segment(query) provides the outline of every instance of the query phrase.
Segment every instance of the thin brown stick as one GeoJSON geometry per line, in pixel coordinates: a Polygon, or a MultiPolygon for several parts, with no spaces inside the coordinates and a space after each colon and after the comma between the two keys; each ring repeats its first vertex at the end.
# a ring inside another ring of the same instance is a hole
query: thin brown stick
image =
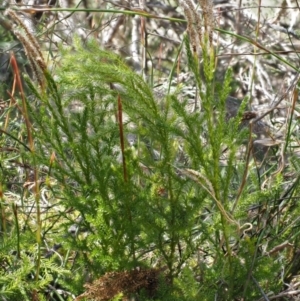
{"type": "Polygon", "coordinates": [[[120,135],[120,140],[122,156],[123,172],[124,177],[124,181],[127,182],[128,178],[127,176],[126,161],[125,153],[124,134],[123,126],[122,109],[122,104],[120,95],[118,95],[118,120],[120,135]]]}

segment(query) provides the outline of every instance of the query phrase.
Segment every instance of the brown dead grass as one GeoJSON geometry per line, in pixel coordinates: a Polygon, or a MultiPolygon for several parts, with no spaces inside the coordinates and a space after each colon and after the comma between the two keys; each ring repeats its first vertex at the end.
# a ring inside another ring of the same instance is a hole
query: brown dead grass
{"type": "Polygon", "coordinates": [[[75,299],[75,301],[81,300],[85,298],[89,300],[98,301],[108,301],[110,300],[119,294],[122,293],[124,296],[122,300],[128,300],[127,298],[132,295],[136,294],[142,290],[146,292],[149,297],[153,297],[156,293],[160,277],[163,277],[163,273],[164,269],[145,269],[137,268],[129,271],[115,272],[111,272],[107,273],[103,276],[95,281],[91,284],[85,284],[86,291],[75,299]]]}

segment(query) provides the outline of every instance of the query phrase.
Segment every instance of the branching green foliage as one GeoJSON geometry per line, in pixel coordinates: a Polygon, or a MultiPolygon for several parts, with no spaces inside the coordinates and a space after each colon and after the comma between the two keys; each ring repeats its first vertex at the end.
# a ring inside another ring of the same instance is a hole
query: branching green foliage
{"type": "MultiPolygon", "coordinates": [[[[1,297],[10,300],[31,300],[30,296],[36,295],[42,298],[44,290],[48,288],[49,283],[53,282],[53,277],[60,275],[68,275],[67,271],[59,267],[49,260],[43,260],[40,268],[42,272],[38,281],[35,281],[34,278],[37,260],[35,253],[28,253],[31,251],[35,252],[33,247],[32,250],[28,250],[27,254],[22,252],[20,258],[17,258],[15,254],[13,256],[5,255],[7,256],[2,255],[1,260],[0,286],[1,288],[0,293],[1,297]]],[[[2,251],[4,249],[2,244],[1,249],[2,251]]]]}
{"type": "MultiPolygon", "coordinates": [[[[155,100],[150,89],[140,76],[134,73],[117,57],[112,54],[98,49],[98,45],[93,42],[84,47],[77,45],[75,56],[64,54],[64,65],[59,76],[59,81],[57,85],[49,78],[49,86],[50,96],[40,97],[39,112],[31,110],[36,122],[40,124],[41,131],[37,132],[37,141],[44,141],[40,150],[48,165],[50,154],[55,151],[56,158],[54,176],[64,183],[64,191],[67,205],[78,210],[85,219],[86,226],[92,233],[85,238],[87,247],[92,250],[96,247],[95,258],[100,256],[102,266],[124,268],[141,264],[141,259],[149,247],[155,252],[159,248],[161,259],[168,265],[171,277],[178,273],[180,267],[201,242],[193,241],[193,232],[194,224],[204,203],[194,199],[195,188],[177,172],[177,163],[181,145],[181,139],[175,131],[179,129],[178,120],[170,104],[174,99],[167,96],[165,103],[155,100]],[[124,133],[120,133],[116,118],[118,94],[123,102],[124,133]],[[127,144],[125,152],[121,153],[120,136],[124,135],[136,135],[136,144],[131,147],[127,144]],[[124,175],[122,167],[121,156],[125,156],[128,175],[124,175]],[[85,71],[77,72],[84,61],[85,71]],[[70,107],[76,103],[78,107],[76,112],[70,107]],[[186,244],[190,244],[192,248],[186,249],[186,244]],[[45,137],[49,146],[45,148],[45,137]],[[178,258],[180,244],[182,249],[178,258]],[[45,128],[44,124],[52,124],[45,128]]],[[[199,191],[199,196],[205,198],[206,193],[199,191]]]]}
{"type": "MultiPolygon", "coordinates": [[[[225,99],[229,89],[230,71],[225,79],[224,88],[219,94],[219,102],[214,99],[213,77],[207,78],[206,92],[201,93],[203,112],[188,113],[185,104],[174,95],[168,95],[163,99],[155,99],[151,90],[139,75],[131,71],[121,59],[113,54],[99,49],[98,43],[90,42],[82,47],[78,41],[72,51],[64,50],[62,66],[58,72],[56,82],[47,74],[47,93],[40,93],[31,86],[38,100],[28,105],[36,127],[35,138],[39,145],[39,160],[49,168],[49,177],[61,183],[61,191],[65,206],[80,213],[83,219],[81,226],[88,230],[89,234],[68,242],[75,248],[88,255],[86,264],[96,275],[114,269],[129,269],[155,261],[160,265],[166,265],[171,283],[181,270],[201,249],[205,252],[209,248],[214,255],[209,256],[221,266],[227,261],[231,276],[235,273],[231,255],[224,257],[220,244],[231,254],[230,237],[238,238],[241,233],[241,227],[229,213],[233,174],[235,169],[234,158],[239,137],[238,120],[226,124],[225,99]],[[226,147],[229,154],[228,167],[220,166],[219,160],[226,147]],[[131,135],[136,141],[131,145],[126,141],[123,149],[120,137],[131,135]],[[124,118],[123,127],[118,126],[120,113],[124,118]],[[118,106],[118,99],[122,100],[122,112],[118,106]],[[205,131],[209,134],[203,137],[205,131]]],[[[197,82],[201,83],[200,73],[196,73],[197,82]]],[[[188,39],[187,48],[189,54],[188,39]]]]}
{"type": "MultiPolygon", "coordinates": [[[[254,47],[258,69],[250,76],[261,75],[260,90],[277,80],[270,81],[265,66],[266,61],[276,71],[274,58],[296,70],[292,63],[277,54],[282,49],[286,58],[286,43],[281,43],[283,48],[268,49],[261,41],[271,44],[270,39],[257,39],[261,25],[248,20],[249,28],[238,35],[223,29],[216,29],[212,1],[199,1],[197,7],[192,0],[179,1],[187,21],[144,11],[109,10],[105,12],[169,21],[187,22],[187,30],[179,47],[169,79],[170,83],[178,72],[189,69],[195,92],[194,109],[190,108],[189,100],[182,96],[181,88],[189,89],[190,85],[183,81],[172,94],[170,85],[163,93],[157,93],[155,88],[156,74],[161,74],[161,66],[153,73],[150,85],[118,56],[109,51],[101,50],[98,42],[92,41],[82,44],[78,38],[70,48],[62,49],[59,67],[50,74],[37,40],[20,17],[14,7],[5,11],[18,26],[11,26],[10,30],[23,46],[33,75],[39,86],[28,80],[30,95],[18,77],[7,79],[9,54],[3,54],[0,91],[4,98],[0,103],[0,300],[75,300],[126,300],[132,299],[173,301],[180,300],[254,300],[283,299],[270,294],[280,294],[288,283],[290,291],[299,280],[299,159],[292,149],[298,147],[296,107],[298,97],[297,76],[284,97],[292,91],[292,107],[286,119],[287,128],[282,149],[274,147],[260,162],[252,157],[253,140],[257,137],[245,125],[245,111],[250,109],[245,98],[236,117],[228,116],[228,96],[231,91],[232,72],[229,68],[225,75],[217,76],[218,60],[225,62],[214,47],[215,32],[229,35],[254,47]],[[187,58],[182,60],[182,48],[187,58]],[[255,40],[251,32],[256,32],[255,40]]],[[[147,22],[142,18],[141,25],[143,51],[142,66],[146,68],[147,55],[152,56],[150,42],[146,34],[147,22]]],[[[12,74],[16,75],[21,70],[17,59],[11,59],[12,74]]],[[[10,49],[15,43],[0,43],[1,50],[10,49]]],[[[243,69],[243,76],[248,74],[242,60],[236,69],[243,69]]],[[[254,49],[244,48],[243,53],[251,54],[254,49]]],[[[4,32],[5,40],[11,41],[12,37],[4,32]]],[[[89,18],[94,30],[100,23],[95,23],[89,18]]],[[[270,31],[264,28],[264,35],[269,36],[270,31]]],[[[274,146],[280,145],[275,136],[274,146]]]]}
{"type": "MultiPolygon", "coordinates": [[[[82,266],[87,267],[90,277],[100,276],[113,270],[127,270],[154,265],[166,267],[166,289],[157,290],[161,298],[173,300],[213,300],[222,296],[227,300],[237,297],[257,298],[263,288],[279,289],[280,282],[264,280],[279,271],[279,265],[260,250],[264,240],[273,230],[247,219],[247,211],[255,195],[268,207],[272,198],[279,196],[274,189],[248,196],[246,192],[253,190],[253,185],[244,184],[244,193],[238,193],[243,173],[243,164],[237,161],[238,151],[246,137],[239,124],[246,104],[241,104],[241,109],[236,118],[228,120],[226,109],[226,101],[230,88],[231,73],[229,69],[221,89],[214,81],[214,66],[210,55],[204,58],[204,76],[194,67],[197,58],[193,55],[186,36],[185,44],[189,61],[199,88],[202,110],[188,111],[188,104],[175,94],[169,94],[162,98],[156,99],[153,92],[140,76],[132,71],[119,57],[110,52],[101,50],[96,42],[92,41],[83,46],[78,40],[72,49],[63,50],[63,59],[55,80],[46,73],[47,91],[41,93],[29,83],[37,100],[28,103],[34,126],[38,160],[47,170],[47,182],[68,211],[81,216],[79,229],[74,238],[68,238],[62,247],[79,252],[80,256],[76,261],[76,266],[83,272],[82,266]],[[186,292],[186,287],[194,287],[190,292],[186,292]],[[86,229],[81,235],[80,229],[86,229]]],[[[278,192],[282,188],[279,179],[278,192]]],[[[70,220],[72,215],[64,215],[70,220]]],[[[277,242],[269,242],[275,246],[277,242]]]]}
{"type": "MultiPolygon", "coordinates": [[[[299,210],[294,199],[299,190],[297,181],[285,191],[283,176],[271,169],[258,169],[250,159],[252,134],[241,126],[247,101],[242,102],[236,117],[228,118],[227,102],[231,84],[231,70],[227,71],[223,83],[216,83],[216,60],[211,33],[213,25],[206,15],[201,20],[191,2],[185,1],[189,33],[183,38],[189,66],[199,93],[196,109],[190,110],[188,101],[180,96],[180,86],[174,94],[168,92],[160,98],[140,75],[131,70],[118,55],[100,49],[97,41],[88,41],[85,45],[77,39],[72,48],[61,49],[62,59],[54,77],[43,69],[45,78],[38,89],[28,80],[32,95],[27,98],[29,130],[32,136],[30,152],[23,150],[23,140],[19,139],[20,156],[39,171],[40,197],[47,205],[45,212],[40,214],[43,227],[40,236],[44,242],[59,243],[59,252],[53,252],[54,259],[41,255],[41,239],[38,252],[28,246],[36,243],[33,234],[36,230],[27,211],[23,211],[25,222],[15,214],[14,228],[3,232],[2,250],[7,251],[12,244],[17,249],[16,254],[1,257],[5,271],[0,278],[4,298],[31,298],[36,292],[41,298],[54,280],[78,296],[77,300],[87,297],[96,300],[117,300],[138,294],[142,301],[154,298],[158,300],[257,300],[268,291],[279,292],[285,280],[293,277],[299,269],[296,253],[299,231],[293,232],[298,226],[297,217],[299,210]],[[24,280],[33,271],[35,262],[39,262],[40,278],[33,281],[26,287],[24,280]],[[83,293],[83,283],[94,280],[94,284],[86,285],[87,291],[83,293]],[[72,272],[72,279],[63,273],[67,270],[72,272]],[[241,152],[247,144],[246,156],[241,152]],[[204,32],[196,31],[204,26],[204,32]]],[[[293,157],[292,164],[298,170],[299,160],[293,157]]],[[[5,214],[5,198],[2,197],[1,208],[5,214]]],[[[23,201],[29,202],[32,198],[25,196],[23,201]]]]}

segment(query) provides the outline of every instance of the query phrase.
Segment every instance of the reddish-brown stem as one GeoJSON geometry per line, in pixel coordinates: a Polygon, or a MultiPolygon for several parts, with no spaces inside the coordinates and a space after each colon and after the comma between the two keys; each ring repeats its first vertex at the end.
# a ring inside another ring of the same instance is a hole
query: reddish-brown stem
{"type": "Polygon", "coordinates": [[[34,147],[33,140],[31,132],[31,127],[28,116],[26,103],[25,98],[25,96],[22,84],[19,70],[16,59],[13,52],[11,52],[10,57],[11,55],[10,62],[15,76],[16,82],[16,84],[19,89],[22,101],[23,111],[23,115],[25,122],[27,130],[27,134],[29,143],[29,147],[31,151],[34,151],[34,147]]]}
{"type": "MultiPolygon", "coordinates": [[[[15,79],[15,84],[19,90],[22,102],[22,113],[25,123],[27,132],[27,136],[30,150],[34,157],[34,146],[33,139],[31,131],[31,125],[29,119],[23,87],[17,62],[13,52],[10,52],[10,63],[12,67],[14,73],[15,79]]],[[[35,165],[34,170],[34,177],[35,187],[34,191],[36,204],[37,214],[37,233],[36,237],[38,244],[39,248],[37,265],[36,272],[36,281],[39,277],[40,266],[41,254],[41,249],[40,251],[41,243],[41,233],[42,225],[40,207],[40,194],[38,178],[38,171],[35,165]]],[[[13,99],[13,93],[12,96],[12,101],[13,99]]]]}
{"type": "Polygon", "coordinates": [[[15,218],[15,222],[17,234],[17,258],[21,259],[20,248],[20,234],[19,227],[18,214],[17,205],[15,204],[12,205],[14,217],[15,218]]]}
{"type": "Polygon", "coordinates": [[[120,95],[118,95],[118,120],[120,135],[120,140],[122,156],[123,170],[124,177],[124,181],[127,182],[128,178],[127,177],[126,162],[125,153],[124,134],[123,127],[122,108],[122,103],[120,95]]]}

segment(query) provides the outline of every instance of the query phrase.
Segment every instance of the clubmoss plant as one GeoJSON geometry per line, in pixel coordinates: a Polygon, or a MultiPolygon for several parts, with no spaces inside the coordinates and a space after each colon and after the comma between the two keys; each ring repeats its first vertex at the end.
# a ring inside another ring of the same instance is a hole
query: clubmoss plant
{"type": "MultiPolygon", "coordinates": [[[[151,86],[118,56],[102,49],[96,41],[90,40],[85,43],[76,38],[72,47],[60,50],[62,59],[53,76],[39,63],[40,53],[31,49],[35,42],[30,40],[26,53],[35,63],[38,86],[27,80],[32,95],[24,99],[24,108],[28,106],[28,112],[25,116],[29,130],[26,138],[32,137],[29,148],[19,143],[21,157],[41,172],[34,182],[40,189],[36,202],[30,203],[30,197],[22,198],[36,210],[40,206],[39,220],[41,227],[38,251],[29,245],[34,244],[35,226],[26,210],[22,211],[25,221],[19,219],[17,207],[13,206],[15,221],[12,231],[3,223],[2,251],[10,250],[9,243],[15,246],[17,255],[1,256],[5,270],[0,279],[4,298],[34,298],[38,293],[42,300],[46,289],[53,287],[52,281],[77,295],[77,299],[104,300],[119,300],[138,296],[142,300],[257,300],[271,292],[279,293],[286,278],[290,280],[300,267],[295,259],[298,237],[289,226],[290,221],[296,229],[299,210],[293,197],[299,188],[296,182],[290,189],[284,190],[283,177],[273,173],[272,168],[261,174],[251,160],[251,131],[240,126],[247,100],[242,102],[237,116],[229,119],[226,110],[226,102],[231,89],[231,69],[227,70],[222,83],[216,82],[217,63],[213,32],[214,24],[211,1],[200,1],[197,7],[190,1],[181,1],[187,19],[188,29],[183,41],[189,69],[193,77],[198,93],[196,109],[190,110],[189,101],[181,96],[180,86],[173,94],[169,90],[159,99],[151,86]],[[34,271],[38,277],[26,287],[24,281],[37,264],[39,272],[34,271]],[[54,247],[42,255],[41,248],[46,248],[49,243],[54,247]],[[17,279],[19,290],[12,285],[13,276],[17,279]],[[18,265],[24,257],[24,266],[22,271],[18,265]],[[202,9],[202,18],[197,9],[202,9]],[[243,155],[245,145],[249,147],[243,155]],[[73,275],[65,274],[66,269],[73,275]]],[[[1,210],[5,213],[6,199],[1,189],[1,210]]],[[[299,164],[297,158],[292,159],[296,169],[299,164]]],[[[30,194],[29,187],[25,193],[30,194]]]]}
{"type": "MultiPolygon", "coordinates": [[[[168,95],[162,100],[155,99],[151,90],[141,77],[133,72],[120,58],[110,52],[100,50],[97,42],[91,41],[84,45],[77,41],[73,52],[63,51],[63,63],[56,82],[46,73],[47,93],[42,94],[32,86],[37,99],[35,103],[29,103],[31,115],[39,131],[34,132],[39,145],[39,160],[49,168],[50,157],[55,153],[55,159],[51,167],[50,177],[61,183],[61,194],[65,206],[79,213],[83,219],[81,226],[88,230],[88,235],[82,235],[68,241],[69,247],[77,250],[83,255],[88,254],[86,264],[94,276],[113,270],[130,269],[148,265],[152,262],[167,267],[166,276],[170,284],[179,276],[183,267],[202,249],[211,248],[216,266],[220,268],[225,264],[224,277],[234,277],[238,262],[233,262],[232,239],[238,239],[244,228],[230,214],[232,179],[235,168],[234,158],[239,139],[239,120],[233,120],[226,124],[225,99],[229,90],[230,72],[228,72],[222,92],[214,89],[213,82],[212,58],[208,57],[209,61],[205,68],[209,84],[205,83],[205,91],[201,92],[202,112],[188,113],[184,103],[174,95],[168,95]],[[220,166],[219,161],[226,147],[229,154],[228,167],[220,166]],[[130,145],[125,138],[130,135],[134,136],[136,142],[130,145]],[[219,122],[214,117],[217,110],[219,122]],[[220,100],[214,100],[215,93],[220,100]]],[[[186,46],[190,66],[194,66],[196,58],[190,50],[189,40],[186,36],[186,46]]],[[[204,85],[200,72],[195,73],[196,81],[204,85]]]]}

